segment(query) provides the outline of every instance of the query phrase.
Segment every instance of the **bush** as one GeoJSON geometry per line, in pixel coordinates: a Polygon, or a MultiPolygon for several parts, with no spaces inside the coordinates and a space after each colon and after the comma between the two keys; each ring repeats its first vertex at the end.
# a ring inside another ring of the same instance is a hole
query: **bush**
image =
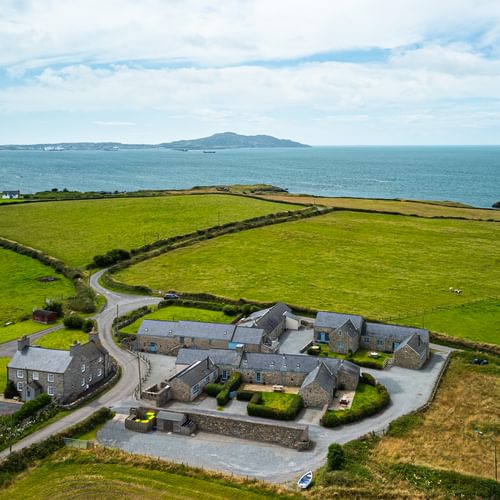
{"type": "Polygon", "coordinates": [[[118,262],[130,259],[131,257],[130,252],[122,249],[114,249],[109,251],[104,255],[100,255],[94,256],[93,261],[96,267],[105,267],[110,266],[118,262]]]}
{"type": "Polygon", "coordinates": [[[82,329],[84,322],[84,318],[78,315],[71,315],[64,318],[63,322],[65,327],[69,329],[82,329]]]}
{"type": "Polygon", "coordinates": [[[84,320],[81,328],[83,332],[88,333],[89,333],[94,329],[95,323],[94,321],[90,319],[85,319],[87,320],[84,320]]]}
{"type": "Polygon", "coordinates": [[[242,380],[242,375],[238,372],[234,372],[227,381],[224,385],[224,388],[217,394],[216,398],[218,406],[224,406],[229,400],[231,392],[237,390],[241,384],[242,380]]]}
{"type": "Polygon", "coordinates": [[[321,350],[315,347],[316,346],[312,346],[307,349],[307,353],[308,355],[319,356],[321,350]]]}
{"type": "Polygon", "coordinates": [[[242,389],[244,390],[238,390],[237,393],[237,400],[242,401],[250,401],[252,397],[256,394],[261,394],[250,390],[246,390],[242,389]]]}
{"type": "Polygon", "coordinates": [[[45,310],[52,311],[56,313],[59,318],[63,316],[63,306],[61,302],[50,302],[44,306],[45,310]]]}
{"type": "Polygon", "coordinates": [[[342,469],[345,460],[344,451],[341,445],[336,443],[332,443],[328,448],[327,463],[327,467],[330,471],[334,470],[338,470],[342,469]]]}
{"type": "Polygon", "coordinates": [[[4,391],[4,397],[8,399],[11,399],[19,396],[16,385],[12,380],[8,380],[4,391]]]}
{"type": "Polygon", "coordinates": [[[43,393],[30,401],[26,402],[22,405],[20,409],[13,414],[13,420],[16,422],[21,422],[26,419],[35,415],[39,411],[52,402],[51,398],[48,394],[43,393]]]}
{"type": "Polygon", "coordinates": [[[363,418],[376,414],[388,405],[390,401],[390,396],[386,388],[381,384],[378,383],[374,386],[377,393],[377,400],[366,401],[360,404],[356,404],[356,398],[353,402],[352,408],[344,410],[330,411],[327,410],[321,419],[320,424],[326,427],[333,427],[361,420],[363,418]]]}
{"type": "Polygon", "coordinates": [[[376,381],[374,377],[371,374],[364,372],[362,374],[361,372],[361,377],[360,381],[365,384],[372,386],[376,386],[376,381]]]}
{"type": "Polygon", "coordinates": [[[210,383],[204,386],[204,392],[210,396],[215,397],[224,389],[224,384],[212,383],[210,383]]]}
{"type": "Polygon", "coordinates": [[[225,305],[222,310],[225,315],[228,316],[232,316],[236,315],[238,311],[236,307],[234,306],[229,305],[225,305]]]}

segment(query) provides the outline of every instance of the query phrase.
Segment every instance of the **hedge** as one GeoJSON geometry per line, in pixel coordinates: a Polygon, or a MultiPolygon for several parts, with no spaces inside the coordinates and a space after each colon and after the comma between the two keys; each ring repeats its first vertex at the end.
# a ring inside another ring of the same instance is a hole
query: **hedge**
{"type": "Polygon", "coordinates": [[[218,406],[224,406],[229,400],[231,392],[237,390],[241,384],[242,380],[242,375],[238,372],[234,372],[227,381],[224,385],[224,388],[217,394],[216,398],[218,406]]]}
{"type": "Polygon", "coordinates": [[[364,372],[362,374],[361,372],[361,377],[360,381],[365,384],[373,386],[376,386],[377,383],[375,377],[374,378],[371,374],[364,372]]]}
{"type": "Polygon", "coordinates": [[[32,416],[52,402],[52,398],[46,393],[43,393],[38,396],[32,400],[24,403],[19,410],[14,413],[12,417],[15,422],[21,422],[26,419],[32,416]]]}
{"type": "Polygon", "coordinates": [[[204,392],[210,396],[215,397],[224,389],[224,384],[212,383],[210,383],[204,386],[204,392]]]}
{"type": "Polygon", "coordinates": [[[5,460],[0,463],[0,487],[5,487],[12,478],[14,474],[21,472],[32,466],[34,461],[43,459],[60,449],[64,446],[64,437],[73,438],[88,432],[100,424],[105,422],[114,416],[113,412],[108,408],[102,408],[80,423],[61,433],[52,436],[38,443],[33,444],[18,451],[11,453],[5,460]]]}
{"type": "Polygon", "coordinates": [[[332,411],[327,410],[321,419],[320,424],[326,427],[334,427],[353,422],[358,421],[366,417],[376,414],[388,405],[390,401],[390,396],[386,388],[381,384],[378,383],[374,386],[377,391],[379,398],[376,402],[367,402],[357,407],[344,410],[332,411]]]}
{"type": "Polygon", "coordinates": [[[285,409],[281,409],[265,406],[262,402],[262,394],[259,392],[252,397],[247,406],[247,411],[248,415],[253,416],[278,420],[294,420],[303,405],[301,396],[294,394],[290,405],[285,409]]]}
{"type": "Polygon", "coordinates": [[[237,397],[236,395],[237,400],[242,401],[250,401],[252,397],[256,394],[261,394],[250,390],[249,390],[242,389],[237,391],[237,397]]]}

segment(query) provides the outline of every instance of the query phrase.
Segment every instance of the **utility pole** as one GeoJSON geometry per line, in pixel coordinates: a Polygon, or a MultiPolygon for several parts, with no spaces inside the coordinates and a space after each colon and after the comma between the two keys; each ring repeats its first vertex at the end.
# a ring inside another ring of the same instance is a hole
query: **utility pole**
{"type": "Polygon", "coordinates": [[[139,380],[139,399],[141,399],[142,392],[142,388],[141,371],[140,360],[139,353],[137,353],[138,368],[139,380]]]}
{"type": "Polygon", "coordinates": [[[118,319],[119,313],[119,304],[117,304],[116,307],[116,316],[118,319]]]}

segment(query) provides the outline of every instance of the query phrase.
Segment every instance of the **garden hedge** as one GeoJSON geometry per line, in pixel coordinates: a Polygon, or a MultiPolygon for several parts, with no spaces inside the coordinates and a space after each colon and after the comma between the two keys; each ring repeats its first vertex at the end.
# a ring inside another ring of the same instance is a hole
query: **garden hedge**
{"type": "Polygon", "coordinates": [[[374,386],[377,391],[379,397],[377,401],[373,402],[367,402],[354,409],[353,408],[342,410],[333,411],[327,410],[321,419],[320,424],[326,427],[335,427],[357,421],[377,413],[387,406],[390,402],[390,396],[386,388],[381,384],[378,383],[374,386]]]}
{"type": "Polygon", "coordinates": [[[220,406],[224,406],[229,400],[231,392],[237,390],[241,384],[242,380],[242,375],[238,372],[234,372],[227,381],[224,385],[223,390],[218,393],[216,397],[217,403],[220,406]]]}
{"type": "Polygon", "coordinates": [[[236,395],[237,400],[242,401],[250,401],[252,397],[256,394],[261,394],[254,391],[250,390],[241,389],[237,391],[237,397],[236,395]]]}
{"type": "Polygon", "coordinates": [[[298,395],[294,394],[290,405],[285,409],[280,409],[267,406],[264,405],[262,399],[262,394],[259,392],[252,397],[247,406],[247,411],[248,415],[253,416],[278,420],[294,420],[303,405],[302,398],[298,395]]]}
{"type": "Polygon", "coordinates": [[[204,392],[210,396],[215,397],[224,389],[224,384],[212,383],[210,383],[204,386],[204,392]]]}

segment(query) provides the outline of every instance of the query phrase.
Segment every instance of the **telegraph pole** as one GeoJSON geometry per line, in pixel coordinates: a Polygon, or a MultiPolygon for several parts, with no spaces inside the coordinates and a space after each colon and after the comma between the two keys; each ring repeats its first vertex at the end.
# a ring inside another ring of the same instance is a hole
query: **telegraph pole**
{"type": "Polygon", "coordinates": [[[141,399],[142,395],[142,389],[141,370],[139,353],[137,353],[138,368],[139,380],[139,399],[141,399]]]}

